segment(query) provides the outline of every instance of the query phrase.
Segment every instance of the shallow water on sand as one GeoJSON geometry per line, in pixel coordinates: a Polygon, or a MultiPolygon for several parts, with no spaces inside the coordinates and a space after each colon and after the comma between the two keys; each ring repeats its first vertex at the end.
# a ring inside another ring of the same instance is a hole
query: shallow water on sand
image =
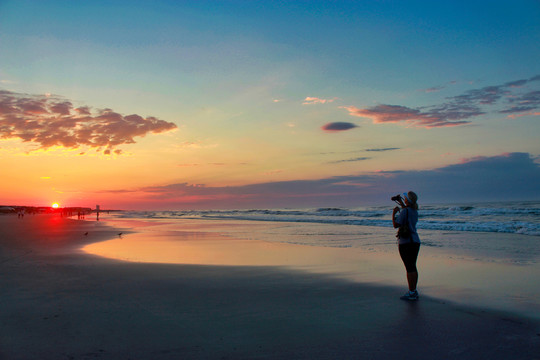
{"type": "MultiPolygon", "coordinates": [[[[241,220],[153,219],[111,219],[112,224],[137,231],[123,235],[117,239],[89,245],[83,248],[85,252],[119,260],[137,262],[243,266],[277,266],[318,273],[330,274],[353,281],[405,287],[405,273],[398,254],[393,230],[388,228],[350,225],[245,221],[241,220]]],[[[419,287],[422,294],[454,302],[515,312],[530,317],[540,318],[540,290],[536,283],[540,275],[537,237],[513,234],[450,232],[424,230],[420,235],[423,242],[418,263],[420,276],[419,287]]]]}

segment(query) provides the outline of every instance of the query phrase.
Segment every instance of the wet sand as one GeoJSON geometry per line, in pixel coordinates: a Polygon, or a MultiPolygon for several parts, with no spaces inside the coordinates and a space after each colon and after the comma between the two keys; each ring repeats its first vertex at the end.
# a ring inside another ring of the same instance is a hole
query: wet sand
{"type": "MultiPolygon", "coordinates": [[[[65,219],[54,216],[27,216],[22,221],[15,216],[0,216],[0,260],[2,293],[0,307],[0,358],[5,359],[251,359],[256,358],[279,359],[389,359],[393,358],[428,359],[438,358],[451,359],[540,359],[540,326],[537,320],[512,314],[456,305],[424,295],[419,302],[409,303],[397,300],[403,288],[351,281],[341,277],[278,266],[167,264],[126,262],[86,254],[79,249],[91,243],[116,238],[127,230],[110,228],[102,223],[65,219]]],[[[202,235],[194,229],[201,241],[218,241],[215,234],[202,235]]]]}

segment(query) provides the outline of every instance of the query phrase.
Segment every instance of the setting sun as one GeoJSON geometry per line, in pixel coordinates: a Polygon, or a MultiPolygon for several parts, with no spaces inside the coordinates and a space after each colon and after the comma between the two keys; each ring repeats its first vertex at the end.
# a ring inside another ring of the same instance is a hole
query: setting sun
{"type": "Polygon", "coordinates": [[[56,208],[55,209],[59,207],[59,204],[57,203],[53,203],[52,206],[52,208],[56,208]]]}

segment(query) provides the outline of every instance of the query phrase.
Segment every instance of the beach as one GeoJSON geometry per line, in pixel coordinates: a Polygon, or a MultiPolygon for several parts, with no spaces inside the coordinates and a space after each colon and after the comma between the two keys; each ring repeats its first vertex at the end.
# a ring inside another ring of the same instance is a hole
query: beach
{"type": "MultiPolygon", "coordinates": [[[[378,359],[407,358],[414,359],[540,359],[540,320],[529,309],[536,309],[537,303],[513,312],[493,299],[493,306],[447,300],[450,294],[468,293],[466,288],[428,286],[418,302],[399,301],[403,289],[404,273],[396,254],[382,246],[371,252],[369,245],[356,248],[322,247],[278,241],[283,224],[246,222],[188,220],[172,224],[167,220],[157,223],[146,223],[140,220],[83,221],[48,215],[27,216],[22,220],[13,215],[1,215],[0,222],[1,305],[0,310],[0,359],[378,359]],[[181,253],[166,260],[145,258],[140,254],[124,253],[119,243],[135,244],[154,241],[155,255],[181,253]],[[98,255],[95,247],[102,244],[114,252],[98,255]],[[252,234],[267,234],[273,241],[252,234]]],[[[441,274],[442,257],[426,256],[420,268],[428,285],[437,283],[428,273],[441,274]]],[[[472,266],[472,271],[501,271],[484,278],[502,277],[508,269],[495,262],[492,267],[472,266]]]]}

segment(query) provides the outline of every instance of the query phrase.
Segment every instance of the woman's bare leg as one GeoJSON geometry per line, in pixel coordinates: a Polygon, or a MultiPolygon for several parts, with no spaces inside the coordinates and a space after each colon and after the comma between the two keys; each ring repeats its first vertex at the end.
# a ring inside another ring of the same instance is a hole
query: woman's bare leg
{"type": "Polygon", "coordinates": [[[416,290],[418,279],[418,272],[410,272],[412,273],[407,273],[407,279],[410,292],[416,290]]]}

